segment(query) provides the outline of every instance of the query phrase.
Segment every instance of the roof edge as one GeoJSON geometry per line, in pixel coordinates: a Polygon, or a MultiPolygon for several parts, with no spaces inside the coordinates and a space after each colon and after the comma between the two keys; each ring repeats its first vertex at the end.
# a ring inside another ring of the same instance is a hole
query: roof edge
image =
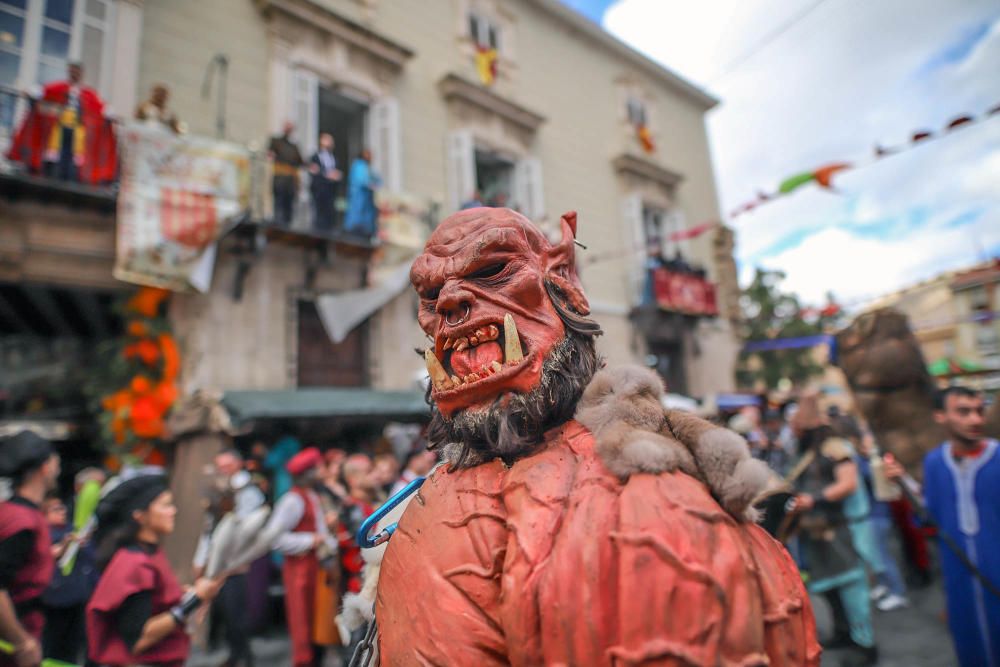
{"type": "Polygon", "coordinates": [[[595,41],[642,68],[702,107],[705,112],[720,104],[720,100],[676,73],[649,58],[606,31],[600,26],[563,4],[558,0],[528,0],[535,6],[583,33],[595,41]]]}

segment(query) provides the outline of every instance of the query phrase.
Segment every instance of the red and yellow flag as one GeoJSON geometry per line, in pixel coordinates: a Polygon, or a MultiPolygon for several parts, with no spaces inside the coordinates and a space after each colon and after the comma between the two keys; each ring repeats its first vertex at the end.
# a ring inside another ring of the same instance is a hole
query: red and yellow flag
{"type": "Polygon", "coordinates": [[[497,74],[497,68],[498,54],[496,49],[487,47],[477,46],[475,61],[477,72],[482,83],[487,86],[491,86],[495,81],[497,74]]]}

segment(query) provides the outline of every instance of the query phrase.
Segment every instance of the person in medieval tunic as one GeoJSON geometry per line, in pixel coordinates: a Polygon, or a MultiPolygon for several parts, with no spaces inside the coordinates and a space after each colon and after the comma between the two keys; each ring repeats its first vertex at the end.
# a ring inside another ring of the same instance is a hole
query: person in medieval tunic
{"type": "Polygon", "coordinates": [[[364,149],[351,165],[348,176],[348,199],[344,225],[346,232],[370,238],[375,235],[378,212],[374,197],[375,189],[381,184],[381,179],[373,170],[371,164],[372,157],[370,150],[364,149]]]}
{"type": "Polygon", "coordinates": [[[104,103],[96,91],[82,84],[84,72],[82,64],[72,61],[67,67],[67,79],[46,84],[39,99],[33,104],[14,140],[9,155],[11,159],[26,164],[32,173],[41,172],[50,177],[70,181],[79,181],[94,184],[114,179],[116,166],[114,131],[104,118],[104,103]]]}
{"type": "MultiPolygon", "coordinates": [[[[941,564],[946,592],[948,623],[959,662],[962,667],[1000,667],[1000,442],[984,436],[984,403],[981,394],[964,387],[948,387],[936,397],[935,420],[945,428],[949,439],[925,456],[923,464],[923,493],[927,509],[939,530],[941,564]],[[957,547],[978,571],[978,578],[951,546],[957,547]],[[944,543],[944,535],[951,539],[952,546],[944,543]]],[[[887,455],[886,472],[891,478],[899,479],[904,476],[902,466],[887,455]]],[[[919,494],[920,486],[909,479],[911,489],[919,494]]]]}
{"type": "Polygon", "coordinates": [[[867,577],[863,561],[855,547],[846,511],[847,500],[859,489],[859,476],[850,445],[843,438],[837,437],[818,407],[818,397],[814,394],[803,397],[792,421],[802,457],[795,467],[802,471],[794,480],[796,491],[793,510],[801,515],[800,522],[799,545],[805,568],[809,574],[808,590],[812,593],[825,595],[833,607],[836,627],[834,639],[825,645],[829,648],[847,648],[859,655],[863,664],[876,664],[878,654],[875,644],[867,577]]]}
{"type": "Polygon", "coordinates": [[[283,227],[290,227],[294,219],[295,203],[299,187],[299,170],[304,164],[298,145],[291,139],[296,126],[290,120],[283,124],[281,134],[271,137],[268,150],[273,162],[272,190],[274,201],[274,224],[283,227]]]}
{"type": "Polygon", "coordinates": [[[44,625],[42,597],[52,578],[54,563],[48,524],[39,508],[47,493],[54,489],[60,472],[60,462],[50,443],[31,431],[25,431],[0,442],[0,477],[11,478],[14,496],[0,505],[0,638],[13,646],[13,655],[0,652],[0,667],[33,667],[41,663],[42,656],[41,641],[44,625]]]}
{"type": "MultiPolygon", "coordinates": [[[[324,459],[317,448],[310,447],[303,450],[290,459],[286,467],[292,478],[293,486],[276,504],[265,532],[279,535],[273,546],[283,554],[282,572],[285,589],[286,618],[292,645],[292,663],[294,667],[306,667],[314,664],[315,650],[315,607],[320,568],[336,567],[337,544],[328,529],[319,497],[313,487],[318,479],[318,468],[324,459]]],[[[322,610],[322,613],[334,615],[335,610],[322,610]]]]}
{"type": "Polygon", "coordinates": [[[103,497],[96,509],[98,560],[105,568],[86,609],[88,653],[91,660],[105,667],[122,667],[134,665],[182,667],[190,652],[190,639],[186,631],[187,620],[203,604],[213,600],[222,584],[220,580],[198,579],[186,596],[170,566],[161,545],[163,539],[173,532],[177,512],[165,476],[155,473],[143,473],[122,482],[103,497]]]}

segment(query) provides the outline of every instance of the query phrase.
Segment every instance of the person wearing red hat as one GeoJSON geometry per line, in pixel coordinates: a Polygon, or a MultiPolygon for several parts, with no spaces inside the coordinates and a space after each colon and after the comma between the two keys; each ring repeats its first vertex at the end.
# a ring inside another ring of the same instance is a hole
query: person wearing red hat
{"type": "Polygon", "coordinates": [[[314,489],[318,479],[318,469],[323,459],[318,449],[312,447],[303,450],[290,459],[286,467],[293,480],[293,486],[277,503],[269,520],[269,525],[265,530],[279,535],[273,546],[284,555],[282,571],[285,594],[286,615],[292,646],[293,667],[305,667],[315,664],[312,632],[316,613],[315,600],[320,568],[336,563],[337,544],[327,528],[319,498],[314,489]]]}

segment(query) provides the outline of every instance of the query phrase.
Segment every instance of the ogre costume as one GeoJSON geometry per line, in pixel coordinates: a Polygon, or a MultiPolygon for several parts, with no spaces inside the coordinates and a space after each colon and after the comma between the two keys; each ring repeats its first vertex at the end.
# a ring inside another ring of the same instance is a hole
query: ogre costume
{"type": "Polygon", "coordinates": [[[756,525],[751,503],[767,479],[738,436],[690,416],[662,409],[660,379],[645,368],[601,369],[592,340],[600,330],[592,320],[574,265],[575,213],[562,216],[562,240],[553,244],[526,218],[510,210],[478,208],[454,214],[436,229],[410,275],[421,298],[419,322],[434,345],[425,353],[432,384],[431,445],[444,451],[449,463],[433,472],[407,507],[382,559],[375,612],[381,665],[819,665],[819,652],[811,609],[797,570],[783,547],[756,525]]]}

